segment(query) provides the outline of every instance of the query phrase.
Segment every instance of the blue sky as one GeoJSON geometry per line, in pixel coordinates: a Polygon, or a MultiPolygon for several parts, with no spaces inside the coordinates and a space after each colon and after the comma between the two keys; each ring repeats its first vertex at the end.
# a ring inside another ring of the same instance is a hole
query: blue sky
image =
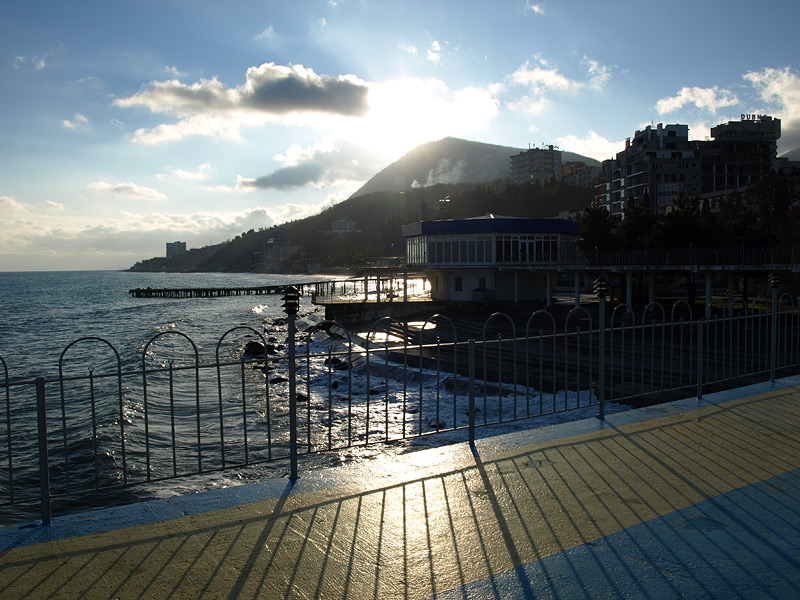
{"type": "Polygon", "coordinates": [[[451,136],[518,147],[548,143],[602,160],[623,148],[625,138],[649,123],[688,123],[692,138],[705,139],[711,127],[754,111],[783,119],[779,154],[800,147],[800,46],[797,42],[800,2],[616,1],[393,2],[338,0],[302,2],[240,0],[29,2],[7,1],[0,6],[0,138],[0,270],[118,269],[163,253],[165,241],[185,240],[191,248],[221,242],[244,231],[306,216],[348,197],[371,176],[419,144],[451,136]]]}

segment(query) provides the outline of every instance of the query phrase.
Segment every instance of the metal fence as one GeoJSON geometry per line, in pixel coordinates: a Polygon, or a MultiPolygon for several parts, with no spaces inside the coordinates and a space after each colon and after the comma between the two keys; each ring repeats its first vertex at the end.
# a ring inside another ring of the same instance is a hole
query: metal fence
{"type": "Polygon", "coordinates": [[[474,441],[478,428],[591,407],[601,419],[611,403],[647,403],[702,394],[709,385],[757,375],[774,379],[776,371],[800,365],[800,314],[792,297],[772,295],[736,309],[711,303],[711,317],[693,321],[689,305],[681,301],[669,308],[653,303],[637,314],[628,305],[575,307],[560,324],[550,312],[536,311],[522,324],[503,313],[494,313],[480,326],[480,335],[465,335],[447,315],[435,315],[423,323],[407,323],[384,317],[359,336],[328,320],[297,333],[290,315],[286,344],[265,340],[261,332],[242,326],[226,332],[216,345],[213,360],[202,360],[192,338],[176,331],[161,332],[145,345],[135,369],[124,365],[116,348],[101,337],[80,338],[65,348],[60,357],[57,376],[15,381],[5,359],[0,356],[0,431],[4,447],[0,452],[0,507],[10,520],[30,519],[34,509],[46,523],[54,512],[70,512],[99,503],[115,502],[114,493],[186,477],[238,471],[254,465],[289,464],[291,477],[297,477],[298,457],[461,430],[464,438],[474,441]]]}

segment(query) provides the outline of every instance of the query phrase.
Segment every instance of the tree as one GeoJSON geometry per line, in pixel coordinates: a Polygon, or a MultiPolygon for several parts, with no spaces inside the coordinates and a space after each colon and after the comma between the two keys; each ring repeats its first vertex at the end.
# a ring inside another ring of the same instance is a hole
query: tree
{"type": "Polygon", "coordinates": [[[590,206],[584,210],[580,225],[581,235],[584,241],[584,247],[585,251],[592,251],[612,248],[615,243],[614,237],[615,231],[619,223],[619,217],[613,217],[604,207],[594,206],[590,206]]]}

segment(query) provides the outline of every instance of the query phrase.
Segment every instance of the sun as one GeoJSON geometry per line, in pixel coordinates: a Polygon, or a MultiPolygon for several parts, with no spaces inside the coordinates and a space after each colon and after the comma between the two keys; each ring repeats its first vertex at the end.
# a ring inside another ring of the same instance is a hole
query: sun
{"type": "Polygon", "coordinates": [[[453,91],[442,81],[435,79],[405,78],[381,83],[370,84],[369,99],[370,108],[367,114],[354,123],[349,123],[347,132],[343,132],[350,140],[394,160],[421,144],[447,137],[467,137],[479,130],[488,128],[490,121],[497,114],[498,103],[490,91],[471,88],[453,91]]]}

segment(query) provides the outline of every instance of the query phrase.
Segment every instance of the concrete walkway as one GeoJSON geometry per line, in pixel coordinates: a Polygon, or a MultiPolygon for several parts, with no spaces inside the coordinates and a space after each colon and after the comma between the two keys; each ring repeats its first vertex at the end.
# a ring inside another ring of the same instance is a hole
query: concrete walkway
{"type": "Polygon", "coordinates": [[[800,598],[800,378],[786,380],[615,415],[602,422],[595,419],[480,440],[474,449],[463,444],[304,473],[294,486],[283,480],[59,518],[47,527],[32,525],[0,529],[0,598],[603,598],[800,598]]]}

